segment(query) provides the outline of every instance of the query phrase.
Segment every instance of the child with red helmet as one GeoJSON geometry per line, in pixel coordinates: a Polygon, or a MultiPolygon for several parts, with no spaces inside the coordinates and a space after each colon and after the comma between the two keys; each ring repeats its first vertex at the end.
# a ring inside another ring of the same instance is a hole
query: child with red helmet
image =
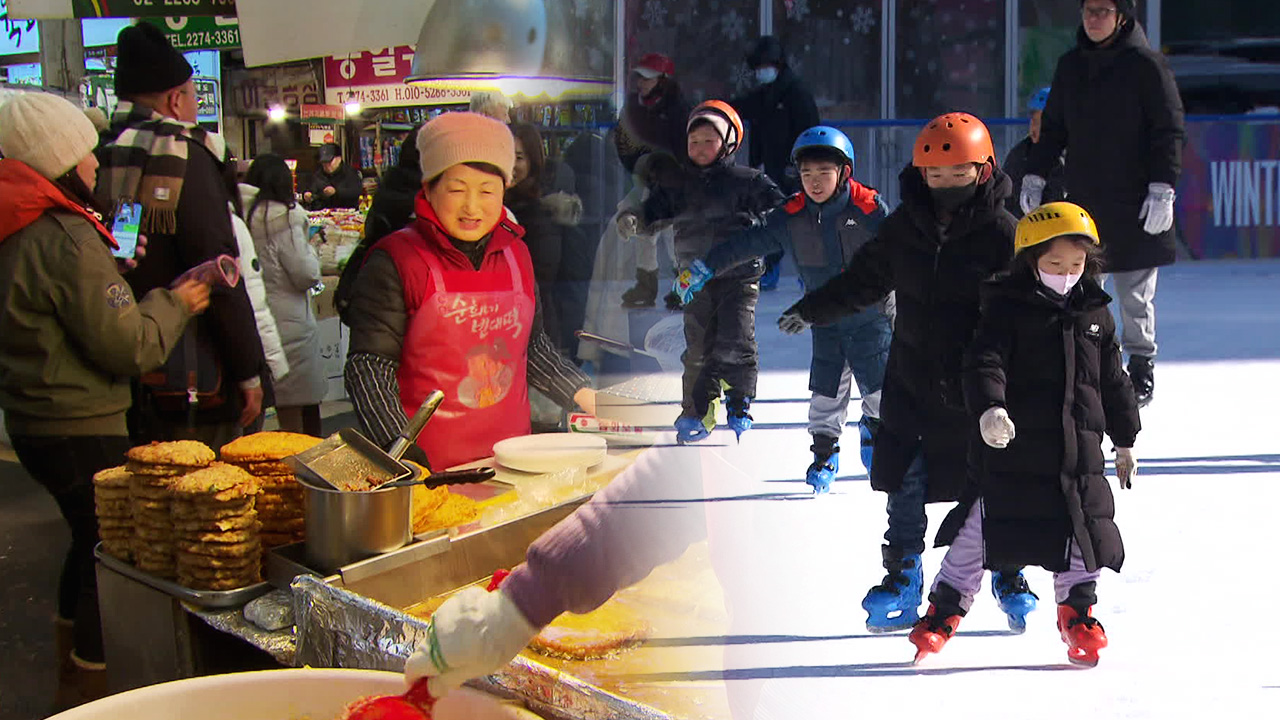
{"type": "MultiPolygon", "coordinates": [[[[734,165],[731,160],[744,135],[743,123],[735,110],[724,101],[710,100],[697,105],[687,121],[687,159],[678,172],[654,180],[639,215],[621,215],[618,222],[622,235],[634,234],[640,226],[646,234],[663,225],[672,225],[674,230],[677,277],[712,248],[743,228],[759,225],[766,214],[785,201],[785,197],[769,177],[756,169],[734,165]]],[[[713,402],[720,397],[722,384],[726,386],[728,424],[739,436],[752,426],[749,405],[755,394],[758,369],[754,326],[763,262],[755,258],[714,279],[685,308],[685,340],[682,412],[675,424],[680,442],[693,442],[706,438],[715,424],[713,402]]]]}
{"type": "MultiPolygon", "coordinates": [[[[881,397],[880,420],[870,475],[873,488],[888,493],[888,527],[882,552],[886,577],[869,591],[863,602],[871,632],[904,630],[916,623],[924,589],[921,563],[927,524],[925,503],[957,501],[968,484],[967,451],[977,423],[966,413],[960,381],[962,356],[979,322],[979,286],[988,276],[1006,267],[1011,256],[1016,222],[1003,205],[1011,190],[1011,181],[996,165],[993,145],[985,124],[972,114],[947,113],[926,124],[916,139],[912,162],[900,175],[902,203],[882,222],[876,238],[859,248],[845,271],[803,298],[780,317],[779,327],[789,333],[800,332],[811,324],[824,325],[871,306],[894,291],[897,315],[881,397]]],[[[1036,600],[1017,569],[996,573],[993,584],[1013,627],[1018,627],[1036,600]]]]}

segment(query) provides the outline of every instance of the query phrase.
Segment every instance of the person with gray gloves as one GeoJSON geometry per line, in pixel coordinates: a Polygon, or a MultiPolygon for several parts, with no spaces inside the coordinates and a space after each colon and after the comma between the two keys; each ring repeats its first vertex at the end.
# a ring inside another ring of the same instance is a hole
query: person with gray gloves
{"type": "Polygon", "coordinates": [[[1042,119],[1041,138],[1031,149],[1019,201],[1025,213],[1041,204],[1046,176],[1066,149],[1066,188],[1069,200],[1086,208],[1097,222],[1122,319],[1122,348],[1129,355],[1128,368],[1140,406],[1147,406],[1154,393],[1154,359],[1157,353],[1154,304],[1158,267],[1174,263],[1177,252],[1173,227],[1175,192],[1185,137],[1183,105],[1165,56],[1150,47],[1136,16],[1136,0],[1081,0],[1082,23],[1075,46],[1059,59],[1042,119]]]}

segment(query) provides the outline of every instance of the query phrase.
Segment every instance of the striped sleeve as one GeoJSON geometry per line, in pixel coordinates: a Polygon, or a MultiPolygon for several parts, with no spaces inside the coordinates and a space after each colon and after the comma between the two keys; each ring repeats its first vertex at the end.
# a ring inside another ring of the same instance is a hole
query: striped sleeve
{"type": "Polygon", "coordinates": [[[566,410],[573,410],[576,406],[573,396],[581,389],[590,385],[590,379],[555,347],[543,326],[541,302],[535,291],[536,311],[528,347],[528,359],[527,364],[529,385],[541,392],[566,410]]]}
{"type": "Polygon", "coordinates": [[[376,444],[385,448],[395,439],[408,420],[401,403],[397,375],[398,363],[380,356],[366,353],[357,353],[348,358],[344,372],[344,383],[357,415],[368,437],[376,444]]]}

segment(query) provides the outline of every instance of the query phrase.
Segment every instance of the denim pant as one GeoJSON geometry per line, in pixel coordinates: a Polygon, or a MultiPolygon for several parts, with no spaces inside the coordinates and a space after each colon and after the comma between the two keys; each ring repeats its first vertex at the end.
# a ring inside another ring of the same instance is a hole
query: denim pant
{"type": "Polygon", "coordinates": [[[104,661],[93,549],[99,540],[92,478],[95,473],[123,463],[130,444],[125,436],[79,436],[67,437],[13,436],[12,445],[25,471],[53,496],[71,532],[71,544],[64,561],[58,590],[58,613],[61,617],[74,620],[74,650],[77,657],[90,662],[104,661]]]}
{"type": "Polygon", "coordinates": [[[927,475],[923,453],[920,450],[908,468],[899,490],[889,494],[887,502],[888,526],[884,539],[889,546],[900,550],[905,554],[919,554],[924,552],[927,521],[925,510],[927,486],[927,475]]]}

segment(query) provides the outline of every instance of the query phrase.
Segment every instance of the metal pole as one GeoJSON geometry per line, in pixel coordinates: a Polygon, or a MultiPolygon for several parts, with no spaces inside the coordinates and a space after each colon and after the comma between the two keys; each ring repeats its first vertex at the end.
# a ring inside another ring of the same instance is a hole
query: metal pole
{"type": "Polygon", "coordinates": [[[1144,23],[1144,27],[1151,49],[1160,50],[1161,46],[1161,32],[1162,0],[1147,0],[1146,7],[1146,19],[1144,23]]]}
{"type": "Polygon", "coordinates": [[[760,10],[759,14],[760,32],[760,36],[770,35],[773,34],[773,0],[760,0],[760,10]]]}
{"type": "Polygon", "coordinates": [[[42,20],[39,24],[39,31],[41,46],[39,56],[42,69],[43,85],[47,88],[54,89],[72,97],[77,104],[81,102],[79,84],[85,73],[83,39],[79,20],[42,20]]]}
{"type": "Polygon", "coordinates": [[[882,15],[881,30],[882,58],[881,119],[893,119],[896,115],[896,10],[897,4],[896,0],[882,0],[882,15]]]}
{"type": "Polygon", "coordinates": [[[615,114],[620,114],[622,108],[625,101],[628,76],[626,64],[626,0],[614,0],[614,28],[615,36],[614,43],[615,53],[614,66],[615,86],[612,98],[615,114]]]}
{"type": "Polygon", "coordinates": [[[1004,113],[1006,117],[1013,117],[1018,114],[1019,106],[1020,52],[1020,33],[1018,7],[1018,0],[1006,0],[1005,7],[1005,24],[1006,28],[1005,53],[1005,78],[1004,113]]]}

